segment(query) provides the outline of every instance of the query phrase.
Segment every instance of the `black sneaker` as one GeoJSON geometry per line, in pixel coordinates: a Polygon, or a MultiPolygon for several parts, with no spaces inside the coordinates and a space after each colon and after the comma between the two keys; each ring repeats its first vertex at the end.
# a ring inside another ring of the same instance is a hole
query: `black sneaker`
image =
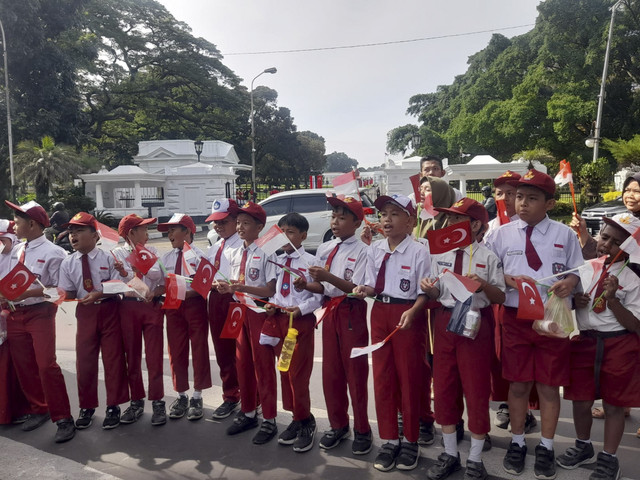
{"type": "Polygon", "coordinates": [[[15,425],[21,424],[25,423],[28,418],[29,415],[27,414],[22,414],[24,415],[20,415],[13,418],[12,419],[11,423],[15,425]]]}
{"type": "Polygon", "coordinates": [[[348,425],[344,427],[339,429],[332,429],[324,433],[319,443],[319,447],[323,449],[328,450],[334,448],[344,439],[348,437],[350,430],[348,425]]]}
{"type": "Polygon", "coordinates": [[[75,436],[75,432],[76,428],[72,417],[68,417],[70,418],[62,419],[56,422],[57,426],[57,431],[55,435],[55,443],[62,443],[71,440],[75,436]]]}
{"type": "Polygon", "coordinates": [[[169,418],[174,419],[178,419],[183,417],[186,413],[189,405],[189,400],[187,395],[183,396],[179,395],[177,399],[171,404],[169,414],[169,418]]]}
{"type": "Polygon", "coordinates": [[[151,424],[154,426],[158,426],[166,424],[166,411],[165,402],[162,400],[154,400],[152,403],[152,413],[151,424]]]}
{"type": "Polygon", "coordinates": [[[620,477],[620,470],[618,458],[607,454],[603,452],[599,452],[597,458],[596,470],[590,475],[589,480],[618,480],[620,477]]]}
{"type": "Polygon", "coordinates": [[[230,416],[235,410],[240,402],[233,402],[225,400],[219,407],[215,409],[212,415],[212,419],[224,419],[230,416]]]}
{"type": "Polygon", "coordinates": [[[26,432],[27,431],[31,431],[36,429],[42,425],[49,420],[50,420],[50,416],[48,412],[43,414],[29,414],[25,422],[22,424],[21,429],[26,432]]]}
{"type": "Polygon", "coordinates": [[[301,422],[299,421],[293,420],[284,431],[280,434],[278,439],[278,443],[282,445],[293,445],[296,439],[301,428],[301,422]]]}
{"type": "Polygon", "coordinates": [[[87,409],[81,408],[79,413],[78,418],[75,423],[75,427],[78,429],[85,429],[92,425],[92,419],[96,409],[90,408],[92,409],[87,409]]]}
{"type": "Polygon", "coordinates": [[[227,432],[226,430],[227,435],[235,435],[243,432],[257,427],[258,423],[257,416],[251,417],[246,416],[241,410],[236,416],[232,425],[228,427],[227,432]]]}
{"type": "Polygon", "coordinates": [[[419,429],[419,433],[418,444],[424,446],[428,446],[433,444],[435,439],[435,428],[433,422],[428,422],[420,420],[419,429]]]}
{"type": "Polygon", "coordinates": [[[543,480],[553,480],[556,476],[555,456],[553,450],[549,450],[540,444],[535,447],[535,452],[534,475],[536,479],[543,480]]]}
{"type": "Polygon", "coordinates": [[[121,411],[119,406],[108,406],[106,410],[106,414],[103,423],[102,428],[106,430],[116,428],[120,423],[120,415],[121,411]]]}
{"type": "Polygon", "coordinates": [[[420,456],[420,451],[418,443],[406,442],[402,442],[400,446],[400,451],[396,459],[396,468],[399,470],[404,470],[406,471],[415,469],[417,467],[420,456]]]}
{"type": "Polygon", "coordinates": [[[265,444],[271,440],[277,433],[278,429],[274,419],[271,421],[263,420],[263,421],[259,430],[253,438],[252,443],[259,445],[265,444]]]}
{"type": "Polygon", "coordinates": [[[144,400],[135,400],[131,401],[130,405],[123,413],[120,419],[120,423],[125,424],[130,424],[135,422],[142,416],[144,409],[144,400]]]}
{"type": "Polygon", "coordinates": [[[583,442],[576,439],[575,446],[569,448],[561,455],[556,458],[556,463],[562,468],[571,470],[585,464],[596,463],[596,458],[592,443],[583,442]]]}
{"type": "Polygon", "coordinates": [[[502,429],[507,429],[509,425],[510,421],[509,411],[508,404],[505,403],[501,403],[496,413],[496,416],[494,420],[494,425],[502,429]]]}
{"type": "Polygon", "coordinates": [[[531,411],[528,411],[526,415],[525,421],[524,432],[526,434],[530,433],[537,425],[537,421],[535,417],[531,411]]]}
{"type": "Polygon", "coordinates": [[[371,431],[364,433],[357,432],[354,428],[354,439],[352,443],[352,453],[355,455],[366,455],[371,451],[372,447],[372,435],[371,431]]]}
{"type": "Polygon", "coordinates": [[[466,469],[464,476],[464,480],[484,480],[488,478],[487,472],[482,461],[478,462],[467,460],[466,469]]]}
{"type": "Polygon", "coordinates": [[[396,459],[400,452],[400,444],[396,445],[388,442],[383,444],[378,453],[374,461],[373,465],[375,469],[385,472],[393,469],[396,464],[396,459]]]}
{"type": "Polygon", "coordinates": [[[520,447],[517,443],[511,442],[503,460],[503,467],[506,472],[515,475],[519,475],[523,472],[527,450],[527,446],[520,447]]]}
{"type": "Polygon", "coordinates": [[[310,417],[302,422],[296,439],[293,445],[294,452],[302,453],[310,450],[313,446],[315,436],[317,429],[316,422],[314,416],[310,414],[310,417]]]}
{"type": "Polygon", "coordinates": [[[427,476],[430,480],[441,480],[448,477],[453,473],[461,469],[460,455],[459,454],[455,457],[443,452],[437,457],[437,462],[428,469],[427,476]]]}
{"type": "Polygon", "coordinates": [[[491,437],[488,433],[484,435],[486,436],[485,437],[482,451],[485,452],[486,452],[492,449],[492,441],[491,437]]]}
{"type": "Polygon", "coordinates": [[[191,421],[200,420],[203,416],[203,402],[202,398],[196,399],[191,397],[187,414],[187,419],[191,421]]]}

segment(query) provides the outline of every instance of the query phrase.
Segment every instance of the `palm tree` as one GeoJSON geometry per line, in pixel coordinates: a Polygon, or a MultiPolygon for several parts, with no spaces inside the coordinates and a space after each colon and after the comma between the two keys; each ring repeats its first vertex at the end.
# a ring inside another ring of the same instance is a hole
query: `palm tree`
{"type": "Polygon", "coordinates": [[[22,141],[17,146],[17,154],[15,158],[15,164],[17,168],[16,176],[22,185],[33,184],[38,202],[46,202],[49,196],[50,188],[53,183],[69,183],[82,169],[81,157],[76,152],[74,147],[66,145],[56,145],[54,139],[48,135],[41,139],[40,147],[34,141],[22,141]]]}

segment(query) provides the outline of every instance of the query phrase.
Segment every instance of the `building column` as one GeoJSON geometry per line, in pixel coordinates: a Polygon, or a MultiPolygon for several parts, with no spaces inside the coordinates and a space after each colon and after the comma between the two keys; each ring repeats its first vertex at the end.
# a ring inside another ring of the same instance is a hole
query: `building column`
{"type": "Polygon", "coordinates": [[[103,196],[102,187],[101,183],[97,183],[95,184],[96,192],[96,210],[100,210],[98,211],[104,210],[103,200],[103,196]]]}
{"type": "Polygon", "coordinates": [[[142,198],[141,187],[140,182],[135,182],[134,187],[135,185],[135,191],[134,196],[135,194],[134,203],[134,208],[142,208],[142,198]]]}
{"type": "Polygon", "coordinates": [[[463,196],[466,196],[466,178],[463,176],[462,175],[459,181],[459,189],[463,196]]]}

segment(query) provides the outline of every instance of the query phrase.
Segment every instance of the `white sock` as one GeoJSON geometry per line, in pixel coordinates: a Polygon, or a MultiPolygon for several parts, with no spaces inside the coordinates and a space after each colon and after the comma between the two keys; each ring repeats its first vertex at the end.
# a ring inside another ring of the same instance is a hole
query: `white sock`
{"type": "Polygon", "coordinates": [[[194,392],[192,396],[192,398],[197,400],[202,398],[202,392],[197,390],[194,390],[194,392]]]}
{"type": "Polygon", "coordinates": [[[471,436],[471,444],[468,459],[474,462],[482,462],[481,456],[484,443],[486,439],[477,439],[471,436]]]}
{"type": "Polygon", "coordinates": [[[383,441],[383,443],[389,443],[393,445],[399,445],[399,439],[394,439],[390,440],[386,439],[382,439],[383,441]]]}
{"type": "Polygon", "coordinates": [[[553,439],[548,439],[544,437],[541,436],[540,443],[542,445],[548,450],[552,451],[553,449],[553,439]]]}
{"type": "Polygon", "coordinates": [[[458,454],[457,443],[456,432],[452,433],[443,433],[443,440],[445,449],[445,453],[449,455],[457,458],[458,454]]]}
{"type": "Polygon", "coordinates": [[[254,418],[256,416],[256,412],[255,410],[250,412],[245,412],[244,415],[249,418],[254,418]]]}
{"type": "Polygon", "coordinates": [[[591,444],[592,443],[591,439],[584,440],[577,438],[576,440],[579,442],[587,444],[591,444]]]}
{"type": "Polygon", "coordinates": [[[517,435],[518,434],[512,434],[512,443],[516,443],[517,444],[521,447],[523,447],[526,445],[525,440],[525,433],[517,435]]]}
{"type": "Polygon", "coordinates": [[[273,419],[264,419],[264,422],[266,422],[270,423],[275,424],[275,418],[271,418],[273,419]]]}
{"type": "Polygon", "coordinates": [[[179,392],[179,396],[182,397],[187,397],[187,393],[186,391],[184,392],[179,392]]]}
{"type": "Polygon", "coordinates": [[[607,452],[603,450],[602,453],[608,455],[612,457],[616,457],[616,454],[612,454],[607,452]]]}

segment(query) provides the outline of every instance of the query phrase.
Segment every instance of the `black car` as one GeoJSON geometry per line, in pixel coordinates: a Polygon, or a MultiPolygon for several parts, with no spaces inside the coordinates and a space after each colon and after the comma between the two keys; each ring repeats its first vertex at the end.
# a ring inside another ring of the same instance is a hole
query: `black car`
{"type": "Polygon", "coordinates": [[[592,235],[594,235],[599,232],[602,222],[602,217],[612,217],[618,214],[624,213],[628,211],[623,202],[622,197],[618,197],[617,199],[610,201],[599,203],[583,210],[581,214],[585,221],[588,229],[592,235]]]}

